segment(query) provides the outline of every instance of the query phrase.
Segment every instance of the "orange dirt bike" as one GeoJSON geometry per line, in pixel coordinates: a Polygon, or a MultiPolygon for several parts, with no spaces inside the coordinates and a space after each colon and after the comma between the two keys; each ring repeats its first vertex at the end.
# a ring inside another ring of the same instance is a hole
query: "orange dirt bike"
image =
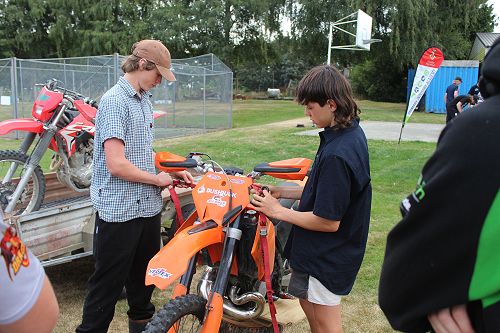
{"type": "MultiPolygon", "coordinates": [[[[287,293],[289,266],[281,255],[290,229],[290,224],[272,221],[262,214],[256,212],[251,204],[251,189],[261,193],[263,189],[253,181],[264,175],[291,180],[304,180],[312,160],[298,158],[256,165],[250,174],[243,176],[243,171],[235,168],[223,169],[211,161],[203,161],[202,153],[192,153],[186,158],[164,152],[156,153],[156,167],[166,173],[188,169],[198,171],[203,175],[192,191],[195,209],[178,228],[173,238],[150,260],[146,273],[146,285],[154,285],[163,290],[180,278],[173,290],[171,299],[149,322],[144,332],[218,332],[223,319],[232,322],[250,321],[260,316],[266,304],[266,297],[270,303],[279,298],[291,298],[287,293]],[[202,260],[206,263],[195,292],[190,290],[197,263],[202,260]]],[[[284,205],[291,206],[296,200],[289,200],[284,205]]],[[[297,185],[291,181],[284,184],[297,185]]]]}

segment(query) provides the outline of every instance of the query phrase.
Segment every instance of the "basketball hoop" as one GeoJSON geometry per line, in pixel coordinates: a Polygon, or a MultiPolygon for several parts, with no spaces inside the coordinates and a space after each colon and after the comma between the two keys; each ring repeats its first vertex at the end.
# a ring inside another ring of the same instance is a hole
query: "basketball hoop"
{"type": "Polygon", "coordinates": [[[329,31],[329,42],[328,49],[327,64],[331,64],[331,49],[337,49],[363,51],[369,51],[371,43],[380,42],[382,41],[379,39],[371,39],[372,25],[372,17],[361,10],[360,10],[330,24],[329,31]],[[350,45],[342,45],[332,46],[332,35],[333,29],[343,32],[355,38],[355,43],[350,45]],[[355,33],[349,31],[339,26],[346,24],[354,24],[355,33]]]}

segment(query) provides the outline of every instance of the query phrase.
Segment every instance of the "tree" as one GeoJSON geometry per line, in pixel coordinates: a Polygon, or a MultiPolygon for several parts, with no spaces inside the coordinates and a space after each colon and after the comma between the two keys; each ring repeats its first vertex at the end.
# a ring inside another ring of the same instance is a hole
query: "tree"
{"type": "MultiPolygon", "coordinates": [[[[326,63],[327,57],[329,24],[333,22],[337,21],[357,11],[350,0],[301,0],[297,1],[290,1],[287,7],[292,23],[292,37],[295,41],[295,51],[303,56],[308,58],[307,62],[315,65],[326,63]]],[[[346,50],[337,51],[333,51],[332,63],[337,64],[341,67],[349,66],[354,62],[362,58],[362,56],[359,52],[346,50]]],[[[352,37],[341,31],[334,30],[332,35],[333,45],[346,45],[353,44],[352,37]]],[[[353,32],[354,23],[350,26],[346,25],[344,29],[353,32]]]]}
{"type": "Polygon", "coordinates": [[[371,49],[369,59],[363,64],[353,70],[353,80],[356,92],[372,99],[392,100],[397,96],[400,101],[404,101],[406,83],[403,79],[409,67],[415,67],[423,51],[431,46],[441,47],[446,59],[466,59],[470,51],[476,32],[492,31],[493,25],[492,6],[487,4],[485,0],[472,0],[468,1],[452,0],[448,1],[442,0],[433,1],[425,0],[418,2],[410,0],[394,0],[389,3],[385,0],[363,1],[367,11],[374,10],[374,33],[376,38],[380,38],[384,41],[371,49]],[[366,85],[373,85],[369,88],[362,89],[362,81],[366,85]],[[384,82],[377,87],[372,86],[377,82],[384,82]]]}
{"type": "Polygon", "coordinates": [[[152,38],[151,25],[155,23],[150,22],[151,15],[154,10],[154,0],[137,0],[133,1],[113,0],[102,0],[96,1],[86,0],[86,8],[80,12],[81,19],[76,29],[81,43],[79,50],[80,55],[96,55],[118,53],[125,54],[129,54],[132,44],[141,39],[152,38]]]}
{"type": "Polygon", "coordinates": [[[15,56],[23,58],[40,58],[47,54],[53,54],[54,47],[45,41],[48,41],[48,8],[44,2],[32,0],[4,0],[0,2],[0,46],[1,44],[0,54],[4,57],[8,57],[15,56]]]}
{"type": "MultiPolygon", "coordinates": [[[[0,57],[41,58],[98,55],[116,53],[129,54],[131,45],[136,41],[147,38],[159,39],[166,44],[174,58],[190,57],[213,52],[234,71],[239,83],[249,89],[264,89],[273,86],[285,88],[290,81],[299,79],[307,69],[326,62],[329,24],[361,9],[373,17],[373,37],[381,39],[382,43],[372,45],[371,52],[334,50],[332,56],[333,63],[341,68],[361,66],[353,70],[355,86],[362,90],[361,82],[371,87],[360,92],[374,99],[404,96],[405,82],[401,80],[408,67],[415,66],[422,52],[428,47],[434,45],[442,48],[446,59],[466,59],[477,32],[492,31],[493,25],[492,6],[487,4],[487,0],[298,0],[214,0],[209,2],[189,0],[0,0],[0,57]],[[292,23],[290,35],[282,35],[280,23],[286,14],[292,23]],[[382,79],[388,90],[382,91],[377,84],[382,79]]],[[[353,37],[335,30],[333,36],[334,45],[353,44],[353,37]]]]}

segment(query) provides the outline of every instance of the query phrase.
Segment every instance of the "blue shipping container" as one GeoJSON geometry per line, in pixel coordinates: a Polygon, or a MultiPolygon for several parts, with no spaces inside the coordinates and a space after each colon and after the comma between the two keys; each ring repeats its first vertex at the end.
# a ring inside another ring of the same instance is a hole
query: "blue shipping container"
{"type": "MultiPolygon", "coordinates": [[[[454,78],[458,76],[462,78],[462,82],[459,88],[459,94],[467,94],[470,88],[477,83],[479,70],[479,61],[475,60],[444,60],[428,88],[422,99],[425,99],[425,108],[426,112],[439,113],[446,113],[446,110],[444,102],[444,96],[446,89],[452,82],[454,78]]],[[[411,87],[415,73],[415,69],[408,69],[407,100],[408,100],[411,87]]]]}

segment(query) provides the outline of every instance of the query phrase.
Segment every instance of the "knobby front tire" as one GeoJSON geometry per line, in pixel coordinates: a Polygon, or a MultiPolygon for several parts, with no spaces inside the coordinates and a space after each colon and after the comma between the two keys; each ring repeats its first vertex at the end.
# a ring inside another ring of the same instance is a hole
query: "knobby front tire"
{"type": "Polygon", "coordinates": [[[206,300],[197,295],[188,294],[177,297],[166,304],[156,313],[148,324],[143,332],[146,333],[165,333],[175,325],[178,326],[176,332],[198,332],[200,331],[205,312],[206,300]]]}
{"type": "MultiPolygon", "coordinates": [[[[7,197],[13,193],[20,177],[22,177],[24,170],[24,165],[28,159],[27,155],[18,151],[8,150],[0,151],[0,203],[4,210],[7,205],[7,197]],[[5,183],[3,182],[4,178],[12,163],[18,164],[12,180],[5,183]]],[[[45,178],[41,169],[38,165],[34,170],[13,211],[14,215],[25,214],[38,210],[42,204],[46,188],[45,178]]]]}

